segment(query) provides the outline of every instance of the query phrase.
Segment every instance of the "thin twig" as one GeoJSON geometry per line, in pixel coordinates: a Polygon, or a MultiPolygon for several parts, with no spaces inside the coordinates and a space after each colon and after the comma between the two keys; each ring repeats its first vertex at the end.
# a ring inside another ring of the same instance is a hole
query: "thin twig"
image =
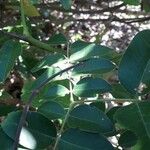
{"type": "MultiPolygon", "coordinates": [[[[98,14],[106,12],[115,11],[123,6],[125,6],[125,4],[123,3],[112,7],[108,7],[103,9],[97,10],[83,10],[75,9],[67,10],[67,12],[71,12],[75,14],[93,14],[91,15],[95,14],[98,14]]],[[[66,12],[66,10],[62,8],[59,7],[61,6],[57,6],[55,7],[51,5],[45,5],[49,7],[48,8],[52,9],[50,10],[55,10],[63,12],[66,12]]]]}
{"type": "Polygon", "coordinates": [[[96,19],[92,18],[85,19],[83,18],[74,18],[72,17],[62,20],[57,19],[57,20],[54,18],[50,18],[51,21],[58,24],[62,24],[66,22],[109,22],[107,21],[112,20],[112,22],[114,21],[124,23],[128,23],[139,22],[150,21],[150,16],[143,17],[139,18],[138,17],[130,18],[121,18],[114,16],[110,16],[110,17],[105,19],[101,18],[96,19]],[[110,18],[114,17],[113,18],[113,19],[110,18]]]}
{"type": "Polygon", "coordinates": [[[61,135],[62,133],[67,120],[68,120],[69,115],[71,111],[74,107],[76,104],[76,102],[72,102],[70,105],[66,115],[65,116],[63,123],[59,132],[57,136],[55,144],[53,150],[56,150],[58,144],[61,137],[61,135]]]}
{"type": "Polygon", "coordinates": [[[11,37],[9,38],[13,38],[27,42],[29,42],[27,36],[22,35],[17,33],[17,34],[13,32],[7,32],[3,30],[0,30],[0,34],[1,34],[11,37]]]}
{"type": "Polygon", "coordinates": [[[0,34],[6,35],[10,37],[11,38],[13,38],[27,42],[30,44],[42,49],[47,51],[50,52],[57,52],[64,53],[62,49],[56,48],[51,47],[51,45],[43,42],[36,39],[35,39],[31,36],[22,35],[17,33],[11,32],[7,32],[3,30],[0,30],[0,34]]]}

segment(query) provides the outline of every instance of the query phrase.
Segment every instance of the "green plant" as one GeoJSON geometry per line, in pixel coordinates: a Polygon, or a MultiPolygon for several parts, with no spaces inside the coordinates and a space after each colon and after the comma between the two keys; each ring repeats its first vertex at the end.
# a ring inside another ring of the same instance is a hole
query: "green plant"
{"type": "MultiPolygon", "coordinates": [[[[30,28],[28,24],[27,16],[40,16],[37,10],[28,0],[20,0],[20,6],[22,35],[18,32],[10,32],[3,30],[0,32],[7,37],[2,37],[3,40],[7,38],[7,40],[2,46],[0,52],[0,81],[3,85],[11,70],[16,69],[23,75],[26,81],[24,87],[21,101],[12,103],[13,100],[5,91],[1,90],[0,116],[1,116],[0,139],[0,148],[4,150],[15,149],[18,147],[24,149],[43,149],[78,150],[83,149],[108,150],[119,149],[119,147],[126,148],[130,148],[134,150],[146,150],[150,145],[150,103],[143,98],[150,90],[150,30],[144,30],[138,33],[131,42],[123,55],[105,46],[81,41],[77,41],[73,43],[69,42],[66,36],[60,33],[54,35],[45,43],[35,38],[31,35],[30,28]],[[44,53],[49,54],[37,63],[35,56],[28,56],[28,47],[32,50],[31,44],[38,48],[44,53]],[[119,83],[113,84],[109,81],[109,77],[118,70],[119,83]],[[107,109],[105,105],[111,102],[114,102],[120,106],[107,109]],[[118,142],[113,144],[112,140],[113,135],[117,138],[118,142]],[[109,97],[105,98],[107,92],[112,94],[113,98],[109,97]],[[66,45],[67,51],[57,47],[66,45]],[[128,106],[123,106],[124,102],[128,102],[128,106]],[[31,79],[31,75],[36,77],[36,79],[31,79]],[[32,64],[28,61],[32,60],[32,64]]],[[[65,9],[69,10],[71,6],[71,0],[62,0],[61,2],[65,9]]],[[[131,1],[135,4],[139,1],[131,1]]]]}

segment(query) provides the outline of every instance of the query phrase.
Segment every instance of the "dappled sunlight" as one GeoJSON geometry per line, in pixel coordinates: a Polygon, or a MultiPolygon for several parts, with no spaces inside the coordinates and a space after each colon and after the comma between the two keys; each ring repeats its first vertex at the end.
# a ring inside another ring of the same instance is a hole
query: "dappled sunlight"
{"type": "Polygon", "coordinates": [[[30,130],[28,130],[24,127],[23,126],[20,136],[20,144],[23,146],[27,148],[34,149],[36,148],[37,144],[35,137],[33,136],[31,132],[28,131],[30,130]]]}

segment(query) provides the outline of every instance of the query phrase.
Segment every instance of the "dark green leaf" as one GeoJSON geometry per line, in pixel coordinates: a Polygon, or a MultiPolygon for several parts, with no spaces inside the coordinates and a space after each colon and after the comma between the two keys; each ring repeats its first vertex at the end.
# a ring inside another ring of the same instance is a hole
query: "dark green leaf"
{"type": "MultiPolygon", "coordinates": [[[[56,129],[52,122],[46,118],[42,115],[36,112],[29,112],[27,116],[26,122],[26,126],[24,126],[21,132],[20,141],[20,145],[21,145],[27,148],[34,149],[43,149],[47,147],[47,146],[51,144],[56,136],[56,129]]],[[[20,111],[16,112],[13,112],[9,114],[7,118],[3,121],[2,126],[2,128],[7,135],[13,139],[15,138],[17,127],[20,119],[21,113],[20,111]]]]}
{"type": "MultiPolygon", "coordinates": [[[[56,34],[51,37],[50,38],[48,41],[48,43],[54,45],[67,44],[67,40],[65,36],[61,33],[57,34],[56,34]]],[[[68,1],[69,1],[70,0],[68,0],[68,1]]]]}
{"type": "MultiPolygon", "coordinates": [[[[0,116],[6,116],[7,114],[12,111],[15,111],[17,109],[15,105],[7,105],[7,104],[0,103],[0,116]]],[[[9,103],[9,100],[8,103],[9,103]]],[[[10,102],[10,103],[12,103],[10,102]]],[[[11,101],[11,100],[10,100],[11,101]]]]}
{"type": "Polygon", "coordinates": [[[141,138],[138,140],[136,145],[131,148],[131,150],[148,150],[146,149],[150,147],[150,141],[146,136],[145,138],[141,138]]]}
{"type": "Polygon", "coordinates": [[[83,41],[77,41],[71,45],[71,53],[70,60],[73,61],[82,60],[90,58],[96,56],[98,58],[109,58],[114,59],[112,58],[118,57],[117,53],[111,49],[107,47],[101,45],[97,45],[93,43],[87,43],[83,41]]]}
{"type": "Polygon", "coordinates": [[[97,133],[108,133],[113,131],[114,130],[113,125],[109,118],[101,111],[94,106],[85,105],[81,105],[77,107],[76,107],[72,110],[68,119],[68,125],[72,128],[77,128],[81,129],[85,131],[97,133]]]}
{"type": "Polygon", "coordinates": [[[146,12],[150,12],[150,1],[148,0],[142,0],[141,4],[143,8],[146,12]]]}
{"type": "Polygon", "coordinates": [[[52,120],[55,119],[61,118],[65,115],[65,111],[63,107],[59,104],[53,101],[49,101],[44,103],[38,108],[38,112],[42,113],[43,115],[51,120],[52,118],[52,120]]]}
{"type": "Polygon", "coordinates": [[[0,50],[0,70],[1,68],[0,73],[0,82],[3,82],[7,77],[9,73],[13,67],[15,63],[15,62],[19,55],[21,55],[22,50],[21,45],[20,43],[12,41],[13,40],[8,40],[10,41],[5,42],[1,49],[0,50]]]}
{"type": "Polygon", "coordinates": [[[109,141],[104,137],[98,134],[91,133],[85,132],[75,129],[70,129],[64,133],[63,134],[61,137],[58,147],[61,150],[114,150],[114,149],[109,141]]]}
{"type": "Polygon", "coordinates": [[[144,150],[145,144],[148,147],[150,147],[150,113],[150,103],[148,102],[139,102],[141,103],[136,103],[125,106],[117,110],[114,117],[119,125],[122,127],[132,131],[138,136],[139,140],[136,146],[136,150],[144,150]]]}
{"type": "Polygon", "coordinates": [[[134,38],[127,49],[121,61],[119,69],[119,77],[120,81],[125,88],[129,91],[133,93],[138,87],[141,81],[145,70],[148,64],[148,62],[150,58],[150,30],[146,30],[139,32],[134,38]]]}
{"type": "Polygon", "coordinates": [[[80,73],[86,74],[90,73],[97,74],[101,74],[106,73],[114,69],[115,67],[115,65],[113,63],[106,59],[92,58],[88,60],[89,61],[84,62],[84,64],[80,66],[75,67],[72,72],[74,74],[72,75],[77,74],[82,74],[80,73]]]}
{"type": "Polygon", "coordinates": [[[76,96],[85,97],[91,97],[95,96],[95,94],[99,93],[103,93],[111,91],[111,87],[110,84],[108,84],[105,80],[98,78],[87,77],[82,79],[81,79],[75,86],[73,90],[73,92],[76,96]]]}
{"type": "MultiPolygon", "coordinates": [[[[7,41],[10,39],[7,35],[3,35],[5,36],[0,36],[0,47],[7,41]]],[[[6,32],[7,32],[7,31],[6,30],[6,32]]]]}
{"type": "Polygon", "coordinates": [[[135,96],[127,91],[121,84],[112,84],[112,89],[111,94],[112,94],[114,98],[126,99],[135,98],[135,96]]]}
{"type": "Polygon", "coordinates": [[[115,112],[122,106],[115,106],[117,107],[112,107],[106,114],[113,123],[116,123],[116,119],[115,121],[114,116],[115,112]]]}
{"type": "Polygon", "coordinates": [[[105,112],[105,102],[100,101],[94,102],[93,102],[89,105],[94,106],[100,110],[104,112],[105,112]]]}
{"type": "Polygon", "coordinates": [[[27,51],[23,51],[22,55],[23,61],[23,63],[25,67],[27,70],[28,71],[29,71],[39,62],[37,58],[36,59],[35,55],[31,54],[34,52],[30,51],[29,52],[27,51]]]}
{"type": "Polygon", "coordinates": [[[5,134],[1,127],[0,128],[0,149],[3,150],[12,150],[12,147],[14,142],[10,137],[5,134]]]}
{"type": "Polygon", "coordinates": [[[121,135],[118,141],[119,145],[124,148],[129,148],[135,145],[136,144],[138,139],[137,140],[137,136],[132,132],[130,131],[126,131],[122,134],[121,135]]]}

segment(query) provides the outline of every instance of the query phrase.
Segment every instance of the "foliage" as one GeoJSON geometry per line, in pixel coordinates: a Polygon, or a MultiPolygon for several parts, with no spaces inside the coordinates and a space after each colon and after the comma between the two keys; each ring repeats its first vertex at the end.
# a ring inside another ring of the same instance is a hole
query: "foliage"
{"type": "MultiPolygon", "coordinates": [[[[0,33],[6,36],[0,36],[1,41],[0,58],[0,78],[1,86],[0,109],[0,145],[3,150],[16,150],[18,147],[22,149],[38,149],[83,150],[87,149],[96,150],[100,149],[105,150],[110,150],[122,148],[129,148],[132,150],[147,150],[147,147],[150,147],[150,104],[145,98],[150,91],[150,30],[144,30],[139,32],[133,39],[124,53],[119,53],[107,46],[99,44],[78,40],[72,43],[65,34],[56,32],[46,41],[37,38],[33,32],[31,21],[32,17],[39,17],[40,13],[36,7],[38,1],[19,0],[21,2],[15,1],[19,5],[21,26],[11,31],[3,27],[0,33]],[[16,82],[15,90],[10,88],[11,92],[6,91],[6,83],[11,73],[18,72],[24,83],[20,100],[17,96],[20,86],[15,76],[10,79],[10,84],[16,82]],[[109,79],[116,71],[119,79],[114,85],[109,79]],[[110,108],[109,103],[116,103],[117,107],[110,108]],[[112,143],[113,137],[117,137],[118,141],[116,143],[112,143]],[[124,102],[129,102],[127,106],[124,106],[124,102]],[[9,94],[15,92],[13,95],[9,94]]],[[[70,11],[73,1],[69,0],[59,0],[66,13],[70,11]]],[[[139,1],[135,0],[123,0],[125,4],[139,5],[139,1]]],[[[148,6],[143,8],[149,11],[148,6]]],[[[146,3],[146,1],[141,2],[146,3]]]]}

